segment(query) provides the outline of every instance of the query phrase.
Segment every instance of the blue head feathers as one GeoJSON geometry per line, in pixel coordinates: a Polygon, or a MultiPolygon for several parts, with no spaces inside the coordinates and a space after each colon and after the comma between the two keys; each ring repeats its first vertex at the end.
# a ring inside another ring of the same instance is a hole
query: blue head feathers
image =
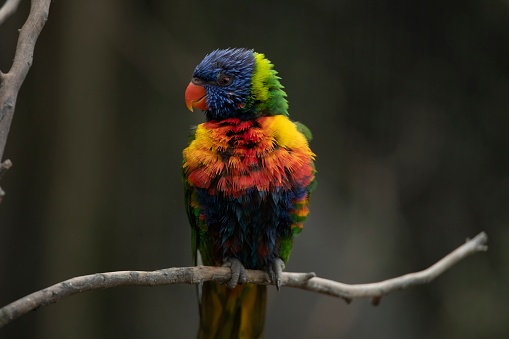
{"type": "Polygon", "coordinates": [[[193,74],[193,82],[204,87],[207,94],[207,105],[209,109],[205,112],[208,120],[217,119],[222,119],[234,117],[243,117],[241,111],[244,106],[251,89],[251,80],[254,68],[255,61],[253,51],[246,49],[241,48],[235,49],[216,50],[207,55],[196,68],[193,74]]]}

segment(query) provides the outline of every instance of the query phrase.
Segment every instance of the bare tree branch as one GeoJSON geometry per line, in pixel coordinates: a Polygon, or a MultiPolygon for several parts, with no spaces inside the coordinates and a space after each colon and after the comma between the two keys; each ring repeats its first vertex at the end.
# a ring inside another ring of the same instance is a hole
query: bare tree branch
{"type": "Polygon", "coordinates": [[[13,14],[15,13],[20,2],[20,0],[7,0],[4,4],[0,9],[0,25],[9,17],[13,14]]]}
{"type": "MultiPolygon", "coordinates": [[[[63,298],[87,291],[123,286],[142,286],[149,287],[183,283],[196,284],[206,281],[215,281],[223,283],[229,280],[231,272],[229,268],[223,267],[197,266],[199,267],[169,268],[151,272],[141,271],[125,271],[100,273],[72,278],[31,294],[9,304],[0,309],[0,327],[31,311],[56,302],[63,298]]],[[[428,283],[460,261],[470,255],[487,250],[487,234],[482,232],[427,269],[395,278],[375,283],[351,285],[316,277],[314,273],[295,273],[283,272],[282,286],[298,288],[341,298],[349,302],[354,299],[363,298],[372,298],[373,304],[377,305],[382,297],[392,292],[413,286],[428,283]]],[[[271,285],[270,279],[264,271],[247,270],[248,283],[271,285]]]]}
{"type": "MultiPolygon", "coordinates": [[[[20,31],[13,63],[8,73],[4,73],[0,72],[0,162],[3,157],[3,154],[15,108],[18,93],[32,63],[35,44],[40,33],[47,19],[51,0],[32,0],[29,16],[20,31]]],[[[0,14],[17,5],[16,1],[8,0],[0,10],[0,14]]],[[[0,187],[0,201],[4,193],[0,187]]],[[[3,166],[5,169],[5,162],[3,166]]]]}

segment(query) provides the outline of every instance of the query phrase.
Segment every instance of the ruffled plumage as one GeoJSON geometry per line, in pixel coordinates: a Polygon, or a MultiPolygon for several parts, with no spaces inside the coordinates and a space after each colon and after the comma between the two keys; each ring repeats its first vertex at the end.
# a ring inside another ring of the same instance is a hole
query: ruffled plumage
{"type": "MultiPolygon", "coordinates": [[[[193,76],[196,83],[204,85],[208,109],[205,113],[207,121],[196,128],[190,145],[184,150],[183,174],[186,191],[186,206],[193,233],[193,250],[196,264],[221,265],[230,258],[238,259],[245,268],[270,270],[277,260],[288,261],[294,236],[299,233],[309,212],[308,205],[310,193],[315,185],[314,155],[308,144],[309,130],[302,124],[293,122],[288,118],[286,94],[272,65],[263,55],[246,49],[229,49],[213,51],[198,65],[193,76]],[[217,85],[214,80],[226,74],[229,83],[217,85]]],[[[213,283],[205,283],[200,293],[200,315],[201,319],[199,336],[210,338],[259,337],[263,333],[266,287],[247,284],[238,286],[231,290],[213,283]]]]}

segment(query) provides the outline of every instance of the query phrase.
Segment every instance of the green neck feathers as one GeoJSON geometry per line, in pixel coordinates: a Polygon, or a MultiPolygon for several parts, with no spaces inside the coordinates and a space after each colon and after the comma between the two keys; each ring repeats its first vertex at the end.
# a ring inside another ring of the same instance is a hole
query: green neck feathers
{"type": "Polygon", "coordinates": [[[269,60],[265,58],[264,54],[254,52],[255,64],[251,82],[251,92],[247,100],[246,105],[246,109],[253,109],[260,115],[283,115],[288,116],[288,103],[286,99],[286,94],[283,89],[284,88],[279,81],[280,77],[277,76],[277,71],[273,70],[273,65],[269,60]]]}

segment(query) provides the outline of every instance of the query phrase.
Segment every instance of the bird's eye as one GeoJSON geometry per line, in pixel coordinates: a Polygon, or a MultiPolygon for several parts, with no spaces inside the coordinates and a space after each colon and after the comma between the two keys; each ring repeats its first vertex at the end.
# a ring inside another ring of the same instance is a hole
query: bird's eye
{"type": "Polygon", "coordinates": [[[201,79],[196,77],[193,77],[192,79],[192,83],[194,83],[196,85],[203,86],[205,82],[203,82],[205,81],[201,79]]]}
{"type": "Polygon", "coordinates": [[[232,76],[221,73],[219,73],[217,77],[217,84],[221,86],[226,86],[232,83],[233,78],[232,76]]]}

